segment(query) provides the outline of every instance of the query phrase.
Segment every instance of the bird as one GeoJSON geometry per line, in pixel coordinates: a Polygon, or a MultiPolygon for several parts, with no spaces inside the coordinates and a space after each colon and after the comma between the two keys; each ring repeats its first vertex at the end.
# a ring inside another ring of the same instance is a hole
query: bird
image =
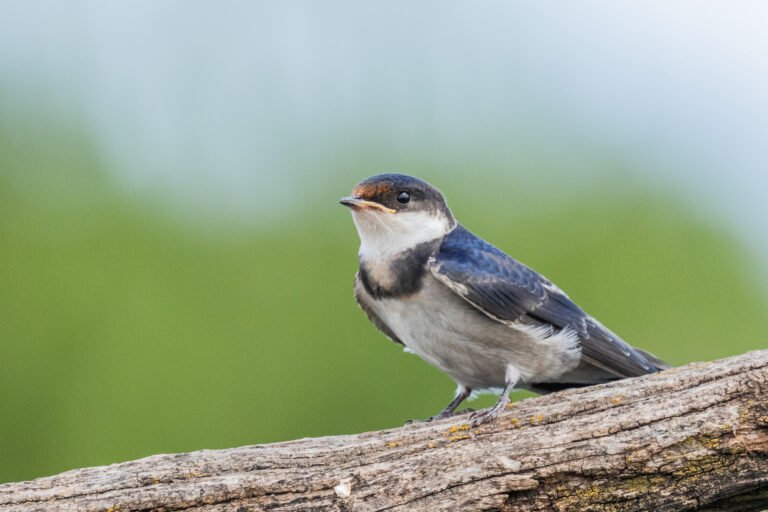
{"type": "Polygon", "coordinates": [[[572,301],[567,294],[548,279],[476,235],[457,222],[442,193],[427,182],[405,174],[387,173],[369,177],[353,187],[352,194],[338,201],[350,209],[360,241],[358,256],[359,267],[354,279],[354,297],[371,322],[386,336],[449,376],[458,385],[452,401],[429,421],[453,417],[461,402],[479,393],[499,393],[494,406],[474,412],[469,417],[473,428],[497,418],[510,402],[510,391],[522,388],[541,394],[655,373],[671,367],[647,351],[631,346],[572,301]]]}

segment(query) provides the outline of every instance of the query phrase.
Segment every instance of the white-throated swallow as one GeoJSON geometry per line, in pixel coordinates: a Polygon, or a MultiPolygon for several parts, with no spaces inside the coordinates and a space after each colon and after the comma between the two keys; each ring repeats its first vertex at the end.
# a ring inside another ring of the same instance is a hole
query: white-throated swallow
{"type": "Polygon", "coordinates": [[[441,192],[420,179],[400,174],[381,174],[366,179],[354,187],[352,195],[339,200],[350,208],[360,238],[359,265],[354,287],[356,300],[373,324],[388,337],[447,374],[459,385],[454,398],[434,419],[450,417],[461,403],[475,391],[502,389],[495,406],[472,414],[473,427],[497,417],[509,402],[509,391],[518,386],[541,394],[657,372],[670,366],[645,351],[632,347],[585,312],[552,282],[467,230],[456,221],[441,192]]]}

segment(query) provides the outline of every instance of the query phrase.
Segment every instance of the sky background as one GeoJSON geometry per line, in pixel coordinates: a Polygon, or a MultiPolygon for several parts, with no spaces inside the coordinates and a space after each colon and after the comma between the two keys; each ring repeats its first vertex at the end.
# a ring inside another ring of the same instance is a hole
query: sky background
{"type": "Polygon", "coordinates": [[[149,455],[387,428],[436,413],[451,397],[454,383],[376,333],[350,295],[358,241],[348,213],[336,202],[361,179],[386,170],[418,175],[442,189],[461,223],[544,274],[619,335],[675,364],[723,357],[765,347],[768,327],[768,64],[768,3],[755,1],[355,2],[0,1],[0,460],[0,483],[149,455]]]}

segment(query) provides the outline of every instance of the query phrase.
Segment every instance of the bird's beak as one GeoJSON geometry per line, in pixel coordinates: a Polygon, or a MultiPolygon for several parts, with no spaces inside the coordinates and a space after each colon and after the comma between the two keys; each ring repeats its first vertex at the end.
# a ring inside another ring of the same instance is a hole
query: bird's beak
{"type": "Polygon", "coordinates": [[[349,197],[344,197],[339,200],[340,204],[355,209],[372,209],[379,210],[386,213],[396,213],[396,210],[384,206],[376,202],[367,200],[354,196],[347,196],[349,197]]]}

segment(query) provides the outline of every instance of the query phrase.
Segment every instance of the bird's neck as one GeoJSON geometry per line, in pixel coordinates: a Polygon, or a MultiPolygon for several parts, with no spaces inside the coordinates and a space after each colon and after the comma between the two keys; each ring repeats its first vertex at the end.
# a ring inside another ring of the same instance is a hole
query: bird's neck
{"type": "Polygon", "coordinates": [[[439,248],[441,239],[436,239],[418,244],[411,248],[396,253],[372,256],[370,254],[360,255],[360,268],[359,273],[360,279],[366,291],[375,299],[396,298],[405,298],[418,292],[422,288],[424,276],[427,272],[427,263],[429,259],[439,248]]]}

